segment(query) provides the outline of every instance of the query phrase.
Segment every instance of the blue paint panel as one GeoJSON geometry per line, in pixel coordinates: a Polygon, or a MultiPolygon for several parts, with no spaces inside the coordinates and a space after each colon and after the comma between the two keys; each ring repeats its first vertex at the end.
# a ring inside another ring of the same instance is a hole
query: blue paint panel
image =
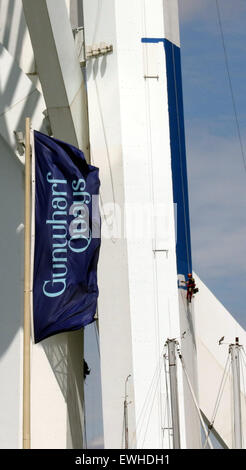
{"type": "Polygon", "coordinates": [[[176,246],[177,266],[178,274],[182,274],[186,276],[188,272],[192,272],[191,244],[190,231],[188,188],[184,125],[183,102],[180,48],[175,45],[166,39],[160,38],[141,38],[142,43],[157,43],[162,42],[165,50],[167,75],[168,97],[170,132],[173,188],[173,197],[174,201],[177,205],[177,242],[176,246]]]}
{"type": "Polygon", "coordinates": [[[156,43],[163,42],[164,44],[165,40],[166,39],[161,38],[141,38],[141,42],[144,43],[156,43]]]}

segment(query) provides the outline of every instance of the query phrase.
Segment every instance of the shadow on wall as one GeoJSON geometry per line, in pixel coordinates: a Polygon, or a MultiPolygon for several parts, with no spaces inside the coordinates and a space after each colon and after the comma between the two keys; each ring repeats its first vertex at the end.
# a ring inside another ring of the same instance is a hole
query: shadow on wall
{"type": "MultiPolygon", "coordinates": [[[[0,83],[6,82],[5,86],[0,86],[0,147],[1,151],[0,162],[0,206],[1,226],[0,249],[1,262],[0,273],[1,322],[0,339],[0,357],[4,354],[13,340],[17,332],[23,325],[23,292],[24,270],[24,232],[23,228],[24,216],[24,168],[18,160],[12,148],[6,143],[13,140],[7,120],[7,115],[9,111],[13,114],[17,90],[23,77],[28,82],[27,78],[17,64],[22,50],[27,29],[22,10],[22,3],[17,0],[0,1],[1,22],[0,33],[0,59],[1,63],[0,74],[0,83]],[[5,47],[14,59],[8,71],[7,80],[5,62],[1,62],[6,55],[5,47]],[[15,42],[12,37],[16,38],[15,42]]],[[[29,95],[23,104],[20,113],[16,118],[15,130],[25,131],[25,118],[33,116],[39,103],[40,96],[30,80],[29,95]]],[[[39,129],[44,132],[44,118],[41,113],[39,129]]],[[[28,95],[28,89],[25,94],[28,95]]]]}
{"type": "MultiPolygon", "coordinates": [[[[0,43],[5,47],[15,60],[18,65],[22,60],[24,46],[27,39],[27,28],[21,0],[5,0],[0,2],[0,14],[1,18],[0,39],[0,43]]],[[[35,67],[34,56],[31,56],[29,61],[28,68],[25,72],[32,73],[35,71],[35,67]]],[[[25,60],[25,65],[27,68],[27,64],[25,60]]]]}
{"type": "Polygon", "coordinates": [[[67,448],[79,449],[83,448],[84,437],[83,433],[84,427],[83,408],[84,397],[83,390],[83,332],[80,330],[53,336],[43,341],[42,345],[67,405],[67,448]]]}
{"type": "MultiPolygon", "coordinates": [[[[24,239],[23,221],[24,217],[24,174],[17,159],[13,157],[13,152],[0,136],[1,157],[0,164],[0,200],[1,226],[0,249],[1,256],[0,273],[0,291],[1,305],[0,316],[1,320],[0,337],[0,358],[6,354],[18,332],[23,326],[23,277],[24,255],[23,251],[24,239]]],[[[65,400],[67,404],[67,448],[83,448],[83,442],[83,334],[81,330],[69,333],[60,334],[43,341],[42,345],[65,400]]],[[[19,356],[20,346],[19,339],[15,351],[15,359],[11,363],[11,372],[14,376],[13,390],[18,389],[20,371],[19,356]]],[[[19,401],[5,392],[9,399],[4,406],[9,406],[9,400],[14,400],[11,404],[11,412],[19,417],[19,401]]]]}
{"type": "MultiPolygon", "coordinates": [[[[4,83],[1,78],[5,77],[4,86],[0,87],[0,147],[1,151],[0,160],[0,204],[1,226],[0,249],[1,260],[0,275],[0,293],[1,305],[0,316],[1,320],[0,339],[0,359],[6,354],[20,329],[23,328],[23,292],[24,270],[24,170],[14,153],[13,149],[6,143],[13,141],[8,122],[8,112],[13,113],[16,99],[16,92],[24,75],[18,65],[23,51],[27,29],[22,9],[22,3],[18,0],[5,0],[0,2],[1,23],[0,28],[0,56],[3,66],[0,70],[0,83],[4,83]],[[6,49],[13,59],[7,72],[4,66],[4,59],[9,57],[5,50],[6,49]]],[[[83,335],[82,331],[78,331],[55,336],[43,341],[42,345],[65,400],[67,404],[67,448],[83,448],[83,335]]],[[[26,91],[27,99],[23,102],[20,112],[15,114],[15,130],[25,131],[25,119],[28,115],[31,119],[37,109],[40,96],[30,80],[30,85],[26,91]]],[[[20,340],[18,336],[18,341],[11,366],[15,371],[15,383],[12,388],[16,391],[19,386],[20,365],[19,360],[20,340]]],[[[45,133],[43,117],[40,111],[40,120],[38,129],[45,133]]],[[[17,399],[11,406],[16,408],[15,415],[19,417],[19,403],[17,399]]],[[[30,63],[30,72],[33,67],[30,63]]]]}
{"type": "MultiPolygon", "coordinates": [[[[6,0],[0,2],[0,60],[1,64],[0,71],[0,135],[8,142],[13,142],[13,130],[10,123],[14,120],[15,130],[25,131],[25,119],[27,116],[31,118],[33,117],[40,101],[40,95],[31,81],[27,77],[21,68],[19,64],[24,64],[25,72],[34,72],[35,68],[34,59],[30,48],[28,46],[28,53],[31,56],[24,59],[25,49],[27,39],[27,28],[22,7],[22,3],[18,0],[6,0]],[[21,107],[17,96],[20,89],[20,83],[24,85],[26,99],[22,102],[21,107]],[[15,114],[15,105],[20,106],[15,114]],[[30,58],[29,66],[27,63],[30,58]],[[29,82],[30,86],[25,85],[29,82]]],[[[38,124],[38,129],[44,132],[46,127],[44,120],[44,116],[40,112],[40,121],[38,124]]]]}
{"type": "Polygon", "coordinates": [[[23,172],[20,171],[19,163],[13,157],[13,153],[0,136],[1,159],[0,184],[0,201],[1,225],[0,248],[1,259],[0,270],[1,327],[0,332],[0,357],[3,356],[23,323],[23,256],[24,234],[23,228],[24,212],[24,185],[23,172]]]}
{"type": "MultiPolygon", "coordinates": [[[[8,348],[16,333],[23,324],[23,292],[24,270],[24,232],[23,228],[24,216],[24,170],[13,151],[2,136],[3,134],[6,139],[9,134],[8,126],[3,113],[0,118],[0,147],[1,151],[0,164],[0,206],[1,226],[0,249],[1,260],[0,277],[1,313],[0,352],[0,356],[4,354],[8,348]]],[[[0,90],[0,100],[6,108],[11,104],[12,96],[18,83],[19,76],[14,69],[14,73],[10,76],[9,83],[6,90],[0,90]]],[[[32,117],[38,101],[38,95],[33,94],[31,99],[24,106],[16,128],[24,130],[25,126],[25,118],[27,115],[32,117]]]]}

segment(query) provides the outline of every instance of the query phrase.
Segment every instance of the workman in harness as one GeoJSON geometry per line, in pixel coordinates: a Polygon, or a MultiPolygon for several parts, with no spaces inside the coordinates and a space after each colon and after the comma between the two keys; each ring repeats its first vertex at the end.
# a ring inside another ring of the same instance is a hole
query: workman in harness
{"type": "Polygon", "coordinates": [[[189,273],[188,276],[188,280],[186,281],[187,289],[187,301],[191,302],[192,297],[194,293],[195,293],[199,290],[197,289],[196,288],[196,284],[194,278],[193,278],[191,273],[189,273]]]}

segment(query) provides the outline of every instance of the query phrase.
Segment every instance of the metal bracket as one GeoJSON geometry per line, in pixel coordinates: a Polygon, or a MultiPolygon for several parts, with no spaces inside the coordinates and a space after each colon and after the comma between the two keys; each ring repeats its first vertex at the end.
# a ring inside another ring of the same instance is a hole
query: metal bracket
{"type": "Polygon", "coordinates": [[[150,75],[144,75],[144,79],[146,80],[148,78],[152,79],[156,79],[159,80],[159,75],[152,75],[154,76],[150,75]]]}
{"type": "Polygon", "coordinates": [[[46,108],[42,113],[44,116],[44,121],[46,129],[47,132],[49,136],[52,136],[53,134],[50,121],[48,113],[48,111],[46,108]]]}
{"type": "Polygon", "coordinates": [[[73,33],[77,52],[81,66],[85,66],[87,61],[91,59],[106,55],[113,52],[113,45],[102,42],[98,45],[99,44],[94,44],[86,46],[85,45],[84,27],[78,27],[73,29],[73,33]]]}
{"type": "Polygon", "coordinates": [[[154,256],[157,254],[155,253],[162,252],[166,253],[166,258],[168,258],[168,254],[169,250],[167,249],[153,249],[154,256]]]}
{"type": "Polygon", "coordinates": [[[25,150],[25,141],[24,136],[22,131],[18,130],[16,131],[14,131],[15,138],[17,146],[17,151],[20,157],[24,156],[25,150]]]}
{"type": "Polygon", "coordinates": [[[73,32],[75,44],[79,60],[81,66],[85,66],[86,64],[85,46],[84,27],[76,27],[78,28],[73,28],[73,32]]]}
{"type": "Polygon", "coordinates": [[[111,44],[107,44],[103,42],[102,41],[99,45],[95,44],[91,46],[86,46],[86,60],[93,58],[97,58],[113,52],[113,45],[111,44]]]}

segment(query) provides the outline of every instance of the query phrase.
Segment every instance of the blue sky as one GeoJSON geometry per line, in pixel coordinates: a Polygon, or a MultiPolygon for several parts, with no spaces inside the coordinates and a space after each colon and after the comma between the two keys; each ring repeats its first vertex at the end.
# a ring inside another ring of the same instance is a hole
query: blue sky
{"type": "MultiPolygon", "coordinates": [[[[229,83],[215,0],[179,0],[182,68],[186,141],[190,204],[193,268],[201,278],[243,327],[246,328],[245,301],[246,271],[246,173],[241,152],[229,83]]],[[[237,110],[237,114],[244,151],[246,150],[246,2],[241,0],[218,0],[219,5],[232,86],[237,110]]]]}

